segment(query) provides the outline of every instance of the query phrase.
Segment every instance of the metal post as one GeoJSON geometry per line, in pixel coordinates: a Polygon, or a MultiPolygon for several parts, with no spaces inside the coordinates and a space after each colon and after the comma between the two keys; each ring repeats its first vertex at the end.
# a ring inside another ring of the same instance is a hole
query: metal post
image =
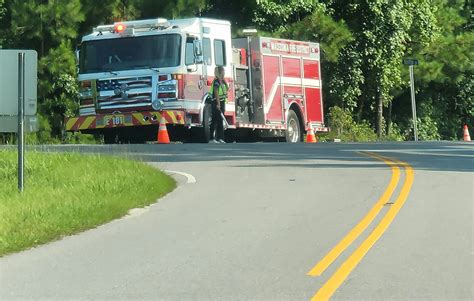
{"type": "Polygon", "coordinates": [[[413,65],[409,65],[410,80],[411,90],[412,113],[413,122],[414,136],[414,140],[417,141],[418,141],[417,127],[417,123],[416,104],[415,98],[414,79],[414,67],[413,65]]]}
{"type": "Polygon", "coordinates": [[[17,134],[18,140],[18,188],[20,192],[23,192],[24,186],[24,109],[25,87],[25,53],[21,52],[18,55],[18,130],[17,134]]]}

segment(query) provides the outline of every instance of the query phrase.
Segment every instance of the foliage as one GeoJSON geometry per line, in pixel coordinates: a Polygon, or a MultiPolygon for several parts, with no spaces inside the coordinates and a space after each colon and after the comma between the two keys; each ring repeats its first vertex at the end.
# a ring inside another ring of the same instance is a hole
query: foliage
{"type": "Polygon", "coordinates": [[[98,144],[100,140],[94,135],[90,134],[85,134],[78,132],[67,132],[63,137],[63,143],[70,144],[98,144]]]}
{"type": "Polygon", "coordinates": [[[137,9],[140,18],[146,18],[144,19],[152,18],[161,17],[173,19],[191,17],[198,16],[202,16],[211,6],[210,1],[202,0],[177,0],[167,1],[161,5],[157,5],[155,0],[136,0],[127,2],[135,2],[135,6],[137,9]]]}
{"type": "Polygon", "coordinates": [[[55,142],[62,138],[63,124],[64,117],[74,115],[78,106],[75,59],[72,50],[72,42],[77,37],[79,25],[85,17],[79,0],[69,1],[31,1],[7,0],[7,6],[9,14],[8,18],[10,22],[10,36],[7,42],[7,46],[13,48],[32,48],[37,50],[39,58],[38,67],[38,108],[40,115],[40,132],[35,135],[31,142],[38,139],[44,143],[50,143],[55,142]]]}
{"type": "Polygon", "coordinates": [[[0,0],[0,45],[4,48],[20,48],[37,49],[39,56],[39,110],[51,126],[41,126],[46,132],[41,139],[48,137],[66,142],[71,138],[62,132],[63,117],[76,113],[77,103],[76,71],[73,51],[82,35],[89,33],[92,27],[116,21],[159,17],[174,18],[198,16],[227,19],[232,22],[235,36],[244,27],[257,26],[260,34],[299,40],[315,41],[321,43],[321,61],[324,102],[326,113],[333,106],[339,106],[349,113],[357,123],[377,126],[379,136],[387,132],[385,139],[405,137],[410,130],[411,106],[407,68],[401,64],[402,57],[416,57],[420,63],[415,69],[416,93],[420,120],[432,125],[431,121],[436,122],[440,139],[458,139],[462,133],[460,129],[464,123],[472,126],[474,122],[472,49],[474,49],[474,36],[470,0],[427,0],[405,1],[371,0],[350,1],[334,0],[171,0],[157,5],[156,0],[105,0],[101,1],[85,0],[60,1],[54,0],[0,0]],[[397,135],[392,133],[397,123],[397,135]]]}
{"type": "Polygon", "coordinates": [[[472,62],[472,49],[474,49],[474,34],[472,30],[470,11],[467,5],[467,1],[454,0],[450,1],[444,0],[437,0],[435,5],[439,8],[436,12],[436,21],[440,29],[440,33],[433,42],[418,50],[417,56],[420,60],[420,64],[416,69],[415,76],[419,90],[417,97],[417,101],[421,110],[421,117],[425,116],[437,123],[438,135],[434,135],[434,139],[458,139],[462,138],[462,124],[474,125],[474,101],[473,97],[474,79],[474,66],[472,62]]]}
{"type": "Polygon", "coordinates": [[[405,141],[407,138],[405,134],[403,133],[401,128],[396,123],[392,123],[386,136],[382,138],[387,141],[405,141]]]}
{"type": "Polygon", "coordinates": [[[232,25],[232,30],[235,34],[239,29],[247,27],[256,27],[251,17],[256,7],[256,0],[235,0],[231,1],[223,0],[209,0],[207,5],[205,9],[202,13],[202,16],[213,18],[224,19],[231,21],[232,25]]]}
{"type": "Polygon", "coordinates": [[[288,27],[284,34],[285,38],[313,41],[317,41],[321,44],[321,48],[324,54],[323,58],[329,62],[337,62],[341,49],[345,47],[350,42],[354,40],[351,33],[344,20],[336,21],[328,15],[328,10],[323,6],[321,5],[313,10],[313,12],[302,20],[288,27]]]}
{"type": "Polygon", "coordinates": [[[134,161],[96,155],[88,156],[73,153],[61,154],[27,152],[25,160],[25,190],[21,194],[16,191],[16,152],[0,150],[0,256],[13,252],[22,250],[57,239],[64,236],[88,229],[125,215],[129,209],[145,206],[155,202],[159,198],[175,188],[175,181],[153,167],[134,161]]]}
{"type": "Polygon", "coordinates": [[[417,127],[418,139],[423,141],[439,140],[440,136],[438,132],[438,125],[436,121],[434,120],[429,116],[424,116],[420,118],[417,118],[417,127]]]}
{"type": "MultiPolygon", "coordinates": [[[[4,6],[5,4],[4,5],[4,0],[0,0],[0,24],[3,22],[1,22],[6,12],[6,10],[4,6]]],[[[3,43],[3,39],[1,35],[0,36],[0,48],[1,48],[3,43]]],[[[1,30],[0,32],[1,34],[1,30]]]]}
{"type": "Polygon", "coordinates": [[[357,101],[357,119],[369,118],[373,124],[377,124],[379,137],[382,133],[382,106],[387,105],[392,99],[391,91],[402,85],[401,70],[401,61],[405,54],[417,43],[428,43],[431,36],[436,33],[436,29],[433,25],[429,1],[420,1],[416,3],[401,1],[392,1],[379,0],[375,1],[361,1],[356,5],[351,2],[346,3],[335,2],[332,6],[335,18],[343,18],[347,23],[354,36],[354,41],[344,50],[349,52],[343,57],[350,58],[347,62],[341,61],[340,63],[347,68],[359,68],[358,72],[350,72],[363,75],[355,79],[361,80],[355,88],[360,89],[361,93],[351,93],[352,97],[359,94],[358,99],[344,99],[352,105],[357,101]],[[425,22],[415,22],[415,16],[422,15],[425,22]],[[355,65],[351,65],[354,61],[355,65]]]}
{"type": "Polygon", "coordinates": [[[61,44],[58,48],[52,49],[47,55],[40,59],[39,64],[39,76],[43,79],[48,79],[48,81],[42,80],[39,81],[39,96],[41,100],[40,112],[49,117],[52,128],[52,134],[57,137],[61,137],[63,128],[63,123],[64,117],[70,117],[75,115],[78,109],[78,90],[75,73],[73,53],[69,49],[68,44],[61,44]],[[64,68],[69,66],[69,70],[64,68]]]}
{"type": "Polygon", "coordinates": [[[45,144],[55,144],[61,142],[57,138],[52,135],[51,125],[49,121],[47,116],[45,116],[41,113],[37,114],[38,120],[38,131],[34,133],[30,133],[26,135],[26,142],[28,145],[45,144]]]}
{"type": "Polygon", "coordinates": [[[193,16],[200,15],[202,11],[206,8],[206,2],[208,1],[202,0],[196,0],[192,1],[184,0],[175,0],[171,1],[167,1],[167,5],[165,6],[165,10],[170,14],[171,18],[188,17],[193,16]]]}
{"type": "Polygon", "coordinates": [[[332,131],[327,135],[327,139],[333,139],[337,138],[342,140],[340,141],[357,141],[361,142],[376,141],[377,137],[376,135],[367,122],[363,121],[357,124],[353,119],[350,111],[346,109],[343,109],[337,106],[333,106],[335,107],[330,108],[329,119],[329,125],[332,131]]]}
{"type": "Polygon", "coordinates": [[[36,1],[10,0],[11,24],[10,22],[12,38],[16,46],[22,48],[32,48],[37,50],[40,57],[45,56],[49,49],[56,47],[66,41],[77,38],[77,25],[84,20],[84,15],[81,10],[81,5],[79,0],[63,1],[36,1]]]}
{"type": "Polygon", "coordinates": [[[270,31],[282,31],[288,28],[288,24],[290,24],[301,21],[302,19],[313,11],[317,5],[317,1],[313,0],[257,0],[256,2],[257,6],[254,15],[254,22],[262,29],[270,31]]]}
{"type": "MultiPolygon", "coordinates": [[[[113,23],[114,21],[131,20],[140,17],[141,12],[150,10],[150,7],[139,9],[141,3],[147,1],[127,0],[101,0],[98,6],[99,1],[93,0],[81,0],[82,10],[86,17],[84,21],[80,23],[79,30],[80,35],[88,34],[93,26],[113,23]]],[[[156,5],[155,3],[154,7],[161,7],[161,5],[156,5]]]]}
{"type": "Polygon", "coordinates": [[[16,135],[12,133],[0,133],[0,144],[4,144],[8,145],[15,144],[15,137],[16,135]]]}
{"type": "Polygon", "coordinates": [[[258,1],[254,20],[261,28],[274,31],[288,38],[320,41],[323,50],[322,69],[324,77],[323,86],[326,110],[335,104],[349,110],[358,121],[366,119],[373,125],[379,125],[377,130],[380,136],[392,127],[392,119],[400,125],[400,136],[410,128],[409,120],[411,113],[407,69],[400,63],[403,57],[417,57],[420,62],[416,74],[418,93],[417,99],[420,103],[427,102],[434,104],[434,111],[439,112],[431,117],[439,121],[438,128],[443,138],[453,139],[461,121],[472,123],[472,72],[472,31],[467,29],[470,13],[468,1],[452,0],[389,1],[385,0],[349,1],[326,0],[316,1],[278,1],[265,0],[258,1]],[[382,114],[383,107],[389,106],[394,100],[393,111],[397,114],[392,118],[392,109],[388,110],[385,118],[390,121],[386,125],[382,114]]]}

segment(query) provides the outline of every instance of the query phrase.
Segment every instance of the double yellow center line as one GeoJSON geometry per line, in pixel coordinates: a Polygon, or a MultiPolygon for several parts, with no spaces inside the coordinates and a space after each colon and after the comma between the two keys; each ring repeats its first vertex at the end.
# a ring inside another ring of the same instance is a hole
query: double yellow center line
{"type": "Polygon", "coordinates": [[[337,270],[312,298],[311,301],[320,300],[328,300],[345,280],[352,271],[387,229],[405,203],[412,186],[414,178],[414,173],[412,167],[404,162],[383,157],[373,153],[363,152],[363,154],[384,162],[391,167],[392,175],[390,182],[381,197],[368,213],[332,250],[306,274],[310,276],[319,276],[362,234],[378,215],[384,206],[388,203],[394,192],[400,180],[400,167],[404,168],[406,174],[405,181],[402,187],[399,195],[395,202],[391,203],[391,207],[372,232],[337,270]]]}

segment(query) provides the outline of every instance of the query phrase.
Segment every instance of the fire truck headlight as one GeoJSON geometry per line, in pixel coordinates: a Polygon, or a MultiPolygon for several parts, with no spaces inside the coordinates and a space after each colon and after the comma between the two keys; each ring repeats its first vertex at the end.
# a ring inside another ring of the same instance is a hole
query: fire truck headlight
{"type": "Polygon", "coordinates": [[[86,89],[79,92],[79,97],[82,99],[86,98],[90,98],[94,95],[93,94],[91,89],[86,89]]]}
{"type": "Polygon", "coordinates": [[[174,91],[176,90],[176,86],[174,85],[160,85],[158,86],[158,90],[159,92],[166,91],[174,91]]]}
{"type": "Polygon", "coordinates": [[[156,99],[152,101],[152,108],[155,110],[160,110],[163,106],[164,102],[160,100],[156,99]]]}

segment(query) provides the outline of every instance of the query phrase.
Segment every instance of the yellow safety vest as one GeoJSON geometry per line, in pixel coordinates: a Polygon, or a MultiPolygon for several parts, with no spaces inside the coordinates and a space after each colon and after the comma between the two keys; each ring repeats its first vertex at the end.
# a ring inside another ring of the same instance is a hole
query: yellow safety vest
{"type": "MultiPolygon", "coordinates": [[[[226,82],[224,80],[219,86],[218,91],[219,101],[222,101],[227,102],[227,98],[228,86],[226,82]]],[[[217,80],[218,82],[218,79],[214,79],[214,80],[211,85],[210,92],[212,98],[214,98],[214,85],[217,80]]]]}

